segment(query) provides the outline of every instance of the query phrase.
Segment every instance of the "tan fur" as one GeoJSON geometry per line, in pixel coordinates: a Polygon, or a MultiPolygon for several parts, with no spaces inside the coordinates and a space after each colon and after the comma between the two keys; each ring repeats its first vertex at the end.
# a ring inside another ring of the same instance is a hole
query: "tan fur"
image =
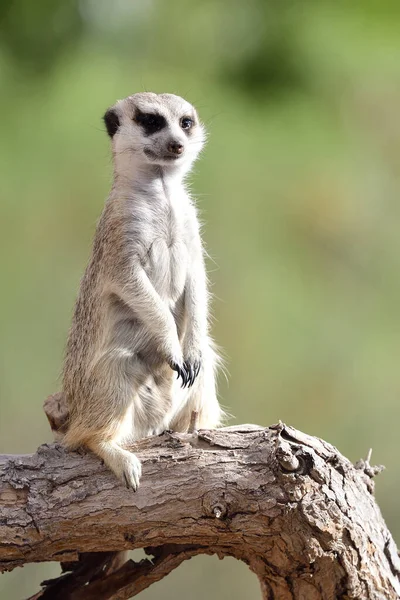
{"type": "Polygon", "coordinates": [[[70,416],[65,441],[71,449],[84,444],[99,455],[121,480],[134,489],[138,486],[141,473],[140,463],[136,456],[122,447],[129,442],[170,428],[187,432],[192,411],[198,411],[198,427],[216,427],[220,422],[222,412],[217,400],[215,385],[215,372],[218,360],[208,333],[208,296],[203,254],[196,209],[183,184],[183,180],[203,146],[205,135],[194,108],[181,98],[168,94],[134,94],[118,103],[106,113],[105,120],[112,142],[114,165],[114,182],[96,231],[92,255],[82,281],[67,345],[63,376],[63,390],[68,399],[70,416]],[[149,115],[157,115],[156,126],[153,120],[149,115]],[[186,130],[187,118],[193,125],[186,130]],[[182,387],[182,381],[187,381],[187,387],[182,387]]]}

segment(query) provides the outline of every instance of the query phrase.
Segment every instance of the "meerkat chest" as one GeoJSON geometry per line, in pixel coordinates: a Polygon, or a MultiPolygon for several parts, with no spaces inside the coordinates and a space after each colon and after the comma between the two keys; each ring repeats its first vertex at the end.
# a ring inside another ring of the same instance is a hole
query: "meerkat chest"
{"type": "Polygon", "coordinates": [[[153,230],[153,238],[149,246],[147,271],[149,276],[160,295],[174,301],[178,299],[183,292],[185,285],[190,258],[185,229],[185,222],[182,215],[177,214],[175,208],[169,207],[162,216],[162,219],[156,219],[153,230]]]}

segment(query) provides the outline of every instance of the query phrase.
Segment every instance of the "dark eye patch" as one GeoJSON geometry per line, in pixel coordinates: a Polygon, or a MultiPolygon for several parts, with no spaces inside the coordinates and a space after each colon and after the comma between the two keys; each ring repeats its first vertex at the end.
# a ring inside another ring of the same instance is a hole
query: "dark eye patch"
{"type": "Polygon", "coordinates": [[[137,111],[135,115],[134,120],[143,128],[145,135],[150,135],[155,133],[161,130],[165,127],[167,123],[165,117],[159,114],[155,113],[145,113],[137,111]]]}
{"type": "Polygon", "coordinates": [[[117,114],[114,109],[108,109],[103,118],[107,131],[108,134],[112,139],[118,129],[120,124],[118,115],[117,114]]]}

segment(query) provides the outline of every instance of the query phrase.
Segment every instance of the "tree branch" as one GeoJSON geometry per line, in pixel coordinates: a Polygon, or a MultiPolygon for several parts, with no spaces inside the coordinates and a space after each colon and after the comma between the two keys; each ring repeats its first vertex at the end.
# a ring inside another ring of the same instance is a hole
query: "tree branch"
{"type": "Polygon", "coordinates": [[[396,600],[400,595],[400,563],[395,545],[372,495],[374,470],[368,460],[359,462],[356,468],[331,445],[281,424],[267,428],[244,426],[186,434],[168,433],[141,441],[132,448],[143,462],[142,483],[137,493],[127,490],[95,456],[89,453],[70,453],[58,444],[42,445],[34,455],[0,456],[0,570],[10,570],[29,562],[60,561],[67,573],[49,583],[33,598],[67,600],[122,600],[133,596],[162,578],[188,558],[203,553],[234,557],[247,563],[260,580],[263,598],[329,600],[351,598],[396,600]],[[115,571],[111,564],[116,551],[143,548],[155,558],[137,563],[129,561],[115,571]]]}
{"type": "Polygon", "coordinates": [[[118,570],[114,571],[111,564],[115,553],[99,553],[82,554],[79,560],[67,566],[65,570],[72,571],[53,579],[42,582],[43,590],[27,600],[126,600],[135,596],[154,583],[161,580],[184,561],[199,553],[199,548],[181,547],[170,545],[157,548],[152,553],[149,548],[145,551],[154,555],[152,560],[145,559],[137,563],[131,560],[126,561],[118,570]]]}

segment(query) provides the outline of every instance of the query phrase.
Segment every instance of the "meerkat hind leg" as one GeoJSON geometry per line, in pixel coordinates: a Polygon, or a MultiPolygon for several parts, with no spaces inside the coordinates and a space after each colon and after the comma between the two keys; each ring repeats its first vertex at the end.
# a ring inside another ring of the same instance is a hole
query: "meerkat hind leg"
{"type": "Polygon", "coordinates": [[[103,435],[99,432],[86,441],[86,445],[96,454],[105,461],[104,462],[127,487],[136,491],[139,485],[139,481],[141,476],[141,463],[135,454],[123,448],[122,444],[132,438],[133,406],[131,403],[123,414],[118,415],[114,414],[112,420],[112,425],[108,430],[108,435],[103,435]]]}
{"type": "Polygon", "coordinates": [[[141,463],[135,454],[123,448],[125,443],[131,441],[134,437],[135,404],[136,400],[135,394],[141,374],[140,367],[123,348],[120,343],[118,351],[113,350],[103,356],[92,370],[90,386],[91,394],[91,400],[86,412],[92,411],[91,420],[85,423],[84,432],[84,444],[100,457],[104,462],[126,486],[136,491],[138,487],[141,474],[141,463]]]}

